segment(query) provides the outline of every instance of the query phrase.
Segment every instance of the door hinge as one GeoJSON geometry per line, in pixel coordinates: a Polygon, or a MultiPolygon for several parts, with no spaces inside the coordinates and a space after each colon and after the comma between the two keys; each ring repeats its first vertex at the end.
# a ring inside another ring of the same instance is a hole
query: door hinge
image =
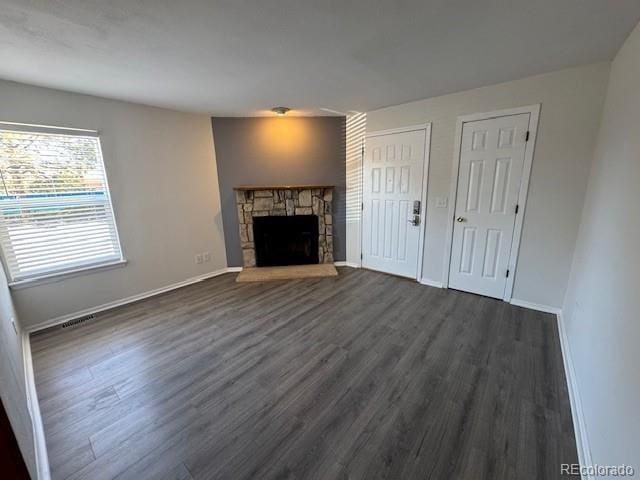
{"type": "Polygon", "coordinates": [[[506,276],[508,279],[510,271],[508,268],[506,271],[506,276]]]}
{"type": "Polygon", "coordinates": [[[360,256],[361,260],[363,259],[363,256],[362,252],[360,256]]]}
{"type": "Polygon", "coordinates": [[[515,208],[515,214],[518,214],[519,210],[519,205],[516,205],[515,208]]]}
{"type": "Polygon", "coordinates": [[[525,137],[525,142],[528,142],[529,140],[530,135],[530,131],[527,131],[525,137]]]}
{"type": "Polygon", "coordinates": [[[361,209],[363,212],[364,208],[364,204],[365,203],[361,202],[361,209]]]}

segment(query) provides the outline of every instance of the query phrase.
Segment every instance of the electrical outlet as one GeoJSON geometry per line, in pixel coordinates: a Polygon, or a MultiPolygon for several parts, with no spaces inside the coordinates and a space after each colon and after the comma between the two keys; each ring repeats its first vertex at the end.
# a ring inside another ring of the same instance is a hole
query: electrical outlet
{"type": "Polygon", "coordinates": [[[195,257],[195,263],[198,264],[202,264],[203,262],[203,258],[202,254],[196,254],[195,257]]]}
{"type": "Polygon", "coordinates": [[[209,262],[211,259],[211,253],[208,251],[203,253],[203,261],[205,262],[209,262]]]}

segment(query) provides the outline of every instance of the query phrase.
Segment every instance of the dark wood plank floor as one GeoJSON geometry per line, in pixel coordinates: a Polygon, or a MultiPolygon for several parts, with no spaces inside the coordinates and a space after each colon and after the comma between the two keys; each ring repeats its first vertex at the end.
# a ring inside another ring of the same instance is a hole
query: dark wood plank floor
{"type": "Polygon", "coordinates": [[[52,330],[32,337],[36,382],[54,479],[375,479],[541,479],[560,478],[560,464],[578,462],[555,317],[494,300],[459,292],[428,287],[380,273],[343,268],[339,277],[258,284],[236,284],[231,273],[99,315],[97,319],[74,328],[52,330]]]}

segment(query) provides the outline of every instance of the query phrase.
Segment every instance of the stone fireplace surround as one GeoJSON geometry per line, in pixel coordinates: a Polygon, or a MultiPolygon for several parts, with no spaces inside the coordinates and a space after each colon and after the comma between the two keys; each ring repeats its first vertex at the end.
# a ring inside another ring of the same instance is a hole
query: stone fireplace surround
{"type": "Polygon", "coordinates": [[[333,218],[332,214],[333,186],[329,185],[302,185],[284,186],[236,186],[235,189],[240,239],[244,267],[256,267],[256,254],[253,233],[253,218],[257,216],[270,216],[318,215],[318,253],[319,263],[333,263],[333,218]]]}

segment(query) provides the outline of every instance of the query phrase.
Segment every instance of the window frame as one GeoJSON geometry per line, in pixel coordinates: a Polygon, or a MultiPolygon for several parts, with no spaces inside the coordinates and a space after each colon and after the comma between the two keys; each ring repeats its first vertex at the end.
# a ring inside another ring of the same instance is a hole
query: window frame
{"type": "Polygon", "coordinates": [[[105,196],[111,210],[111,219],[115,236],[115,241],[119,249],[120,257],[95,262],[79,263],[69,262],[72,264],[65,268],[53,269],[22,278],[15,279],[9,268],[4,249],[0,247],[0,260],[8,278],[8,285],[12,288],[18,288],[56,281],[66,278],[82,275],[126,265],[127,263],[119,232],[113,200],[102,146],[102,139],[98,130],[51,126],[0,121],[0,130],[33,133],[43,133],[74,137],[91,137],[96,139],[96,148],[101,162],[104,178],[105,196]]]}

